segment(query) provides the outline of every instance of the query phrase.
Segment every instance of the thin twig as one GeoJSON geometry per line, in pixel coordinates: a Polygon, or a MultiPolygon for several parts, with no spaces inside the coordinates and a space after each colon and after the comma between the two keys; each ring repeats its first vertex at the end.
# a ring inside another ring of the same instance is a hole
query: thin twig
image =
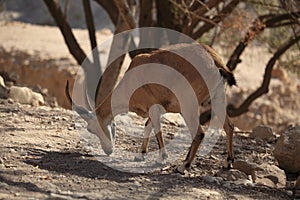
{"type": "Polygon", "coordinates": [[[173,4],[183,12],[183,13],[188,14],[196,18],[197,19],[198,19],[213,25],[216,26],[217,26],[217,22],[216,24],[214,21],[202,16],[198,15],[191,11],[187,10],[181,6],[176,2],[174,1],[176,0],[171,0],[169,1],[173,4]]]}

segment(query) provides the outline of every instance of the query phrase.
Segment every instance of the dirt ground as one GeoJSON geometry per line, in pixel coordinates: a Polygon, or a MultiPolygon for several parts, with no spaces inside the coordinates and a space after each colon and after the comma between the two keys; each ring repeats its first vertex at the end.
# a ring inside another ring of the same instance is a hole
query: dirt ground
{"type": "MultiPolygon", "coordinates": [[[[181,175],[175,172],[175,168],[182,160],[173,160],[164,167],[149,173],[131,173],[119,171],[109,167],[98,160],[93,155],[86,147],[80,134],[84,129],[84,123],[70,111],[61,108],[39,107],[34,107],[23,105],[6,100],[0,100],[0,107],[0,195],[0,199],[184,199],[288,199],[292,196],[284,189],[276,189],[263,186],[226,184],[226,180],[218,184],[206,181],[205,176],[212,176],[222,169],[222,161],[225,156],[225,140],[222,136],[211,153],[203,157],[197,157],[190,172],[185,175],[181,175]]],[[[257,144],[245,134],[235,135],[235,153],[237,159],[246,159],[253,162],[260,163],[266,162],[271,164],[275,162],[272,154],[273,144],[261,141],[257,144]]],[[[120,132],[120,127],[116,145],[135,150],[141,143],[120,132]]],[[[167,141],[172,139],[170,131],[174,130],[174,125],[165,122],[163,131],[167,137],[167,141]]],[[[156,148],[156,144],[152,138],[150,150],[156,148]]],[[[105,156],[100,152],[100,156],[105,156]]]]}
{"type": "MultiPolygon", "coordinates": [[[[140,173],[128,172],[135,171],[140,166],[148,166],[152,160],[143,162],[133,162],[133,155],[141,144],[141,138],[134,135],[141,133],[143,120],[133,115],[123,116],[118,120],[116,145],[121,151],[110,158],[105,155],[92,136],[85,129],[85,123],[71,111],[57,107],[53,108],[45,106],[35,107],[19,104],[10,100],[0,100],[0,199],[173,199],[292,199],[291,191],[287,188],[273,188],[255,184],[237,184],[222,180],[216,182],[209,180],[222,170],[223,162],[226,156],[226,138],[222,134],[217,143],[209,154],[204,156],[197,156],[189,173],[182,175],[178,174],[175,169],[183,160],[187,152],[187,145],[183,150],[176,159],[169,158],[166,165],[153,167],[150,171],[141,169],[140,173]],[[117,156],[118,162],[113,162],[117,156]],[[120,167],[123,171],[115,170],[120,167]],[[129,156],[123,152],[130,152],[129,156]],[[89,145],[89,141],[95,143],[89,145]]],[[[69,65],[74,65],[74,60],[70,55],[57,28],[53,27],[32,25],[15,22],[0,25],[0,47],[10,51],[19,50],[33,57],[37,56],[42,59],[67,60],[69,65]]],[[[277,165],[273,155],[275,139],[270,142],[251,139],[247,133],[235,134],[234,143],[236,159],[244,160],[258,164],[267,163],[271,165],[277,165]]],[[[180,124],[165,122],[162,127],[166,143],[171,143],[177,132],[180,132],[183,128],[180,124]]],[[[249,76],[249,71],[239,70],[236,74],[242,88],[251,80],[254,84],[247,84],[253,86],[257,86],[260,76],[249,76]]],[[[267,55],[259,65],[255,64],[259,53],[255,52],[246,62],[251,70],[251,74],[261,74],[263,63],[269,59],[267,55]],[[256,65],[257,70],[253,70],[256,65]]],[[[75,30],[74,32],[79,42],[88,53],[89,47],[87,31],[82,30],[75,30]]],[[[157,145],[154,138],[151,138],[150,151],[156,156],[157,145]]],[[[105,39],[110,35],[99,31],[99,40],[105,39]]],[[[173,149],[167,149],[170,153],[173,149]]]]}

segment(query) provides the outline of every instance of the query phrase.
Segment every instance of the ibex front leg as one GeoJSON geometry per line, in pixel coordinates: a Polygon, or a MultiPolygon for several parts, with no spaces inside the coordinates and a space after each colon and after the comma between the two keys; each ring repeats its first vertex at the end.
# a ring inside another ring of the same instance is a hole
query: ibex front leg
{"type": "Polygon", "coordinates": [[[160,121],[161,115],[163,112],[162,108],[158,105],[159,106],[156,105],[152,106],[149,113],[149,117],[150,117],[145,124],[144,137],[143,143],[141,147],[140,153],[139,155],[135,157],[135,161],[140,161],[144,160],[144,156],[148,151],[149,141],[149,137],[153,127],[153,129],[158,143],[159,149],[159,157],[157,161],[158,163],[163,164],[167,158],[168,156],[166,152],[164,140],[162,136],[161,126],[160,121]]]}
{"type": "Polygon", "coordinates": [[[161,116],[165,111],[163,107],[160,105],[156,104],[152,106],[151,107],[149,111],[149,116],[151,120],[152,126],[154,130],[155,135],[158,143],[159,149],[159,157],[157,161],[157,163],[162,164],[164,164],[165,161],[168,156],[166,152],[165,145],[162,135],[161,126],[161,116]]]}
{"type": "Polygon", "coordinates": [[[145,155],[148,151],[149,144],[149,140],[150,134],[152,130],[152,126],[155,126],[154,130],[156,134],[155,135],[158,143],[159,149],[159,157],[157,162],[161,164],[163,164],[167,158],[168,156],[165,149],[165,145],[163,137],[162,138],[162,133],[160,129],[160,125],[158,126],[153,124],[150,119],[148,119],[145,125],[144,131],[144,135],[143,142],[138,154],[135,158],[134,161],[141,161],[145,160],[145,155]]]}
{"type": "Polygon", "coordinates": [[[144,129],[144,133],[143,142],[138,154],[135,158],[134,161],[143,161],[145,159],[145,155],[148,151],[149,141],[150,134],[152,130],[152,126],[150,118],[146,121],[144,129]]]}

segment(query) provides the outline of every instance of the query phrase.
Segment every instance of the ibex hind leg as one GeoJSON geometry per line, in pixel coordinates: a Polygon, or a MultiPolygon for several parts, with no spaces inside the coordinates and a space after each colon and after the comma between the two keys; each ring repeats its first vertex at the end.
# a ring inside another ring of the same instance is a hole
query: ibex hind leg
{"type": "Polygon", "coordinates": [[[162,164],[160,165],[166,164],[166,160],[168,157],[168,155],[165,148],[165,145],[161,130],[157,133],[156,134],[156,138],[158,143],[159,149],[159,157],[157,161],[157,164],[162,164]]]}
{"type": "Polygon", "coordinates": [[[234,126],[230,121],[228,116],[226,116],[224,125],[224,129],[226,133],[227,137],[227,158],[224,164],[224,167],[228,169],[231,169],[234,161],[233,146],[233,136],[234,126]]]}
{"type": "Polygon", "coordinates": [[[166,111],[159,105],[154,105],[150,108],[149,113],[149,118],[145,124],[144,137],[143,143],[141,148],[140,153],[135,159],[136,161],[143,160],[144,160],[144,156],[148,151],[149,141],[149,137],[152,130],[153,128],[158,143],[159,149],[159,157],[157,161],[158,164],[164,164],[168,156],[166,152],[164,140],[162,136],[160,120],[162,114],[166,111]]]}
{"type": "Polygon", "coordinates": [[[205,135],[203,130],[201,126],[199,124],[198,128],[197,133],[193,140],[188,153],[185,160],[182,165],[180,165],[177,169],[178,172],[182,174],[184,174],[186,170],[190,168],[191,164],[193,161],[195,157],[197,151],[205,135]]]}
{"type": "Polygon", "coordinates": [[[159,156],[156,162],[158,163],[156,164],[165,164],[167,157],[168,157],[166,152],[165,145],[162,135],[161,126],[161,116],[164,112],[165,114],[165,110],[161,105],[155,104],[156,105],[152,105],[149,111],[149,118],[150,116],[152,126],[158,143],[159,151],[159,156]]]}

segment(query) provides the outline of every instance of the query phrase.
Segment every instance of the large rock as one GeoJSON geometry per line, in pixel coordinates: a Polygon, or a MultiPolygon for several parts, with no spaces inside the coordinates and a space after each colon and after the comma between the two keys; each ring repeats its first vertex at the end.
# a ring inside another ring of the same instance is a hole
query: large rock
{"type": "Polygon", "coordinates": [[[283,132],[279,138],[275,146],[274,155],[278,162],[280,167],[287,171],[288,172],[292,173],[296,173],[300,172],[300,126],[295,126],[297,127],[291,127],[284,131],[283,132]]]}
{"type": "Polygon", "coordinates": [[[8,93],[9,98],[10,98],[20,103],[25,104],[29,104],[34,106],[43,105],[44,103],[44,99],[42,95],[38,93],[34,92],[29,88],[25,87],[21,87],[13,86],[9,89],[9,95],[8,93]]]}
{"type": "Polygon", "coordinates": [[[285,187],[286,183],[286,176],[284,170],[282,170],[278,167],[274,165],[270,165],[265,163],[259,166],[262,170],[255,171],[252,176],[253,183],[265,185],[271,187],[281,188],[285,187]]]}
{"type": "Polygon", "coordinates": [[[285,172],[278,167],[274,165],[271,165],[264,163],[262,165],[258,165],[254,163],[246,162],[248,161],[237,160],[237,161],[233,163],[233,167],[238,170],[243,172],[247,175],[251,176],[252,181],[256,184],[265,185],[270,187],[274,187],[279,188],[285,187],[286,181],[286,177],[285,172]]]}

